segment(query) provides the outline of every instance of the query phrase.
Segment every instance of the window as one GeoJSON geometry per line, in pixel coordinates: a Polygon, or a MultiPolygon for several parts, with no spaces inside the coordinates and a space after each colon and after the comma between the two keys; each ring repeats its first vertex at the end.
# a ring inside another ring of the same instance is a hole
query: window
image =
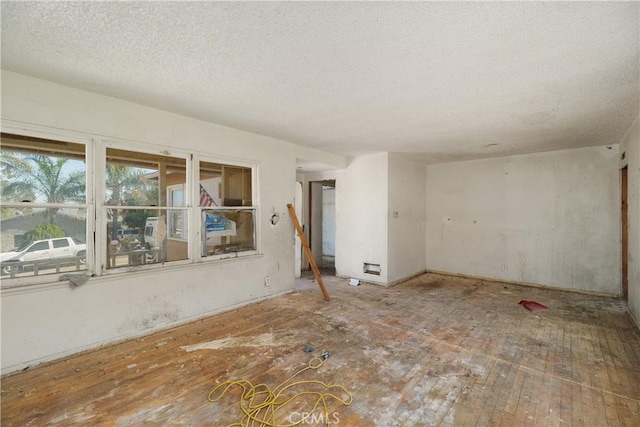
{"type": "Polygon", "coordinates": [[[69,241],[66,239],[57,239],[53,240],[53,247],[56,248],[68,247],[69,246],[69,241]]]}
{"type": "MultiPolygon", "coordinates": [[[[185,218],[186,211],[172,211],[170,216],[168,217],[169,223],[168,227],[169,231],[168,238],[170,239],[187,240],[188,231],[187,226],[187,222],[185,218]]],[[[184,197],[184,185],[169,187],[169,206],[185,206],[184,197]]]]}
{"type": "Polygon", "coordinates": [[[104,214],[107,243],[107,269],[184,260],[188,259],[188,240],[176,241],[169,238],[178,234],[177,227],[181,236],[188,218],[183,196],[167,192],[168,188],[186,185],[186,159],[108,147],[106,151],[106,210],[104,214]],[[167,229],[168,224],[174,229],[167,229]]]}
{"type": "Polygon", "coordinates": [[[50,250],[50,240],[54,238],[52,249],[70,245],[69,239],[87,240],[87,218],[86,151],[86,144],[67,142],[1,133],[0,192],[2,204],[0,211],[0,261],[2,275],[14,279],[86,269],[86,247],[80,248],[76,251],[50,250]],[[82,249],[82,258],[76,257],[82,249]]]}
{"type": "Polygon", "coordinates": [[[258,208],[254,203],[255,167],[250,164],[230,164],[213,160],[203,161],[199,154],[158,151],[148,144],[75,137],[70,141],[2,133],[0,172],[0,238],[0,269],[3,275],[2,286],[8,286],[46,282],[43,276],[87,269],[91,275],[112,274],[159,267],[168,263],[175,265],[255,254],[257,250],[256,221],[258,208]]]}
{"type": "Polygon", "coordinates": [[[48,241],[46,241],[42,242],[36,243],[29,248],[27,252],[35,252],[49,249],[49,245],[48,241]]]}
{"type": "Polygon", "coordinates": [[[237,256],[244,252],[251,252],[256,250],[255,223],[256,209],[253,205],[252,178],[252,168],[201,161],[199,165],[199,205],[201,210],[200,215],[202,221],[201,240],[203,257],[216,256],[222,257],[237,256]]]}

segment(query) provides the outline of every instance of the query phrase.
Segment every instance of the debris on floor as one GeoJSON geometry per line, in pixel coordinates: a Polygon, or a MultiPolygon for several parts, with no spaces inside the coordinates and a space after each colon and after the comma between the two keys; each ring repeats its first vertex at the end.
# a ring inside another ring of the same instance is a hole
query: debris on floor
{"type": "Polygon", "coordinates": [[[65,274],[60,276],[58,280],[63,281],[68,280],[71,287],[75,288],[84,284],[87,282],[90,276],[85,273],[73,273],[69,274],[65,274]]]}
{"type": "Polygon", "coordinates": [[[543,304],[539,303],[535,301],[525,300],[521,300],[518,304],[522,305],[524,307],[530,311],[546,310],[547,306],[543,304]]]}
{"type": "Polygon", "coordinates": [[[359,280],[354,278],[351,278],[349,282],[349,285],[354,286],[358,286],[359,284],[359,280]]]}

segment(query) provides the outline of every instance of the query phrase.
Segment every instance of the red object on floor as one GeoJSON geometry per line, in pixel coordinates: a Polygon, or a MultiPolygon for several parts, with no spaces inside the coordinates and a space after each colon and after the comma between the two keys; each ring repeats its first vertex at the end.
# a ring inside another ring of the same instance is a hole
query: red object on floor
{"type": "Polygon", "coordinates": [[[522,300],[518,303],[520,304],[530,311],[544,310],[548,307],[544,305],[535,301],[523,300],[522,300]]]}

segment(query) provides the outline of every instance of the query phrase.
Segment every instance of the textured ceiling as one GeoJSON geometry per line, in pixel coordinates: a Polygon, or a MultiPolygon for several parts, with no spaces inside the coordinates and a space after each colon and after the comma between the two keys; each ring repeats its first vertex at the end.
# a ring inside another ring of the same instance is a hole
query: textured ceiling
{"type": "Polygon", "coordinates": [[[353,155],[382,151],[406,153],[429,162],[446,161],[617,143],[639,112],[639,2],[395,3],[360,3],[68,2],[2,2],[2,68],[95,92],[333,152],[353,155]]]}

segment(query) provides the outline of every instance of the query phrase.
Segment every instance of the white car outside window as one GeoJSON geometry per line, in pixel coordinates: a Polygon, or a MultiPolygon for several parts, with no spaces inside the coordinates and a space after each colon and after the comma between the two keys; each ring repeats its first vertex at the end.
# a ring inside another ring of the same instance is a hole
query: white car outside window
{"type": "Polygon", "coordinates": [[[35,242],[32,246],[28,248],[23,257],[23,261],[30,261],[50,259],[51,255],[50,240],[44,240],[46,241],[35,242]]]}
{"type": "Polygon", "coordinates": [[[0,268],[3,274],[11,274],[17,272],[22,272],[23,268],[32,269],[35,262],[40,269],[53,266],[58,266],[62,263],[72,264],[76,263],[84,264],[86,261],[86,244],[79,241],[71,237],[65,237],[42,240],[34,242],[22,248],[0,254],[0,268]]]}

